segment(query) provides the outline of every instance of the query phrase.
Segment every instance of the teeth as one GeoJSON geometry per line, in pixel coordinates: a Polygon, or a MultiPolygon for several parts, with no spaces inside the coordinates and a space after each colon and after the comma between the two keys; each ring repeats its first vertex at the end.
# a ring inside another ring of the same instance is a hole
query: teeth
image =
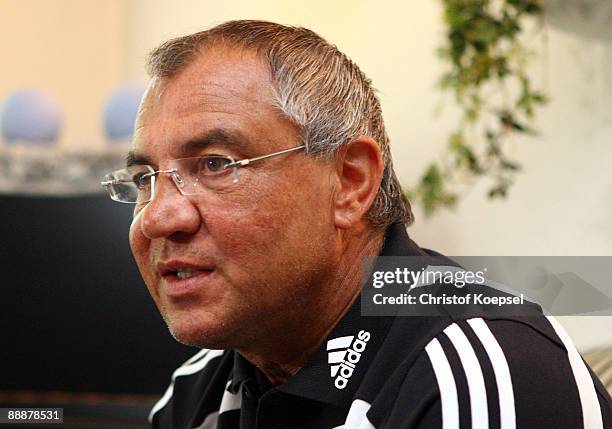
{"type": "Polygon", "coordinates": [[[199,270],[191,269],[181,269],[176,271],[176,276],[182,279],[190,278],[191,277],[195,275],[199,272],[201,272],[199,270]]]}

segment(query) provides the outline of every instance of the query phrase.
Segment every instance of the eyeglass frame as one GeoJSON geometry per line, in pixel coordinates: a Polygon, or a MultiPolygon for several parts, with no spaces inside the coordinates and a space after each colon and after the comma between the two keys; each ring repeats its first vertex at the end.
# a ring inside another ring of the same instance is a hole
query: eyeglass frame
{"type": "MultiPolygon", "coordinates": [[[[231,162],[223,167],[223,171],[232,168],[237,169],[241,167],[244,167],[254,162],[303,149],[307,149],[307,144],[297,146],[279,151],[266,154],[251,158],[239,160],[234,160],[230,155],[217,155],[213,156],[209,155],[183,158],[174,159],[172,160],[189,159],[200,159],[210,157],[223,157],[231,160],[231,162]]],[[[178,173],[178,169],[174,168],[162,170],[155,170],[149,165],[153,171],[145,174],[148,177],[156,177],[160,174],[169,174],[178,173]]],[[[113,201],[129,204],[146,204],[154,199],[154,192],[151,193],[151,197],[146,201],[123,201],[113,198],[111,193],[109,190],[109,195],[113,201]]],[[[108,190],[108,187],[113,184],[118,184],[119,180],[118,179],[101,181],[100,184],[108,190]]],[[[179,192],[183,195],[195,195],[193,194],[185,194],[180,187],[175,183],[179,192]]],[[[236,177],[233,182],[236,183],[238,179],[236,177]]]]}

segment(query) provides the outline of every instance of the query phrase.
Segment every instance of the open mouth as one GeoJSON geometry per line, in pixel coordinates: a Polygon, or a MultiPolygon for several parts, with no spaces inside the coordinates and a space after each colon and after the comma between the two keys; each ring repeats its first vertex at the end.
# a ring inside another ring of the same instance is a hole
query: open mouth
{"type": "Polygon", "coordinates": [[[189,279],[197,276],[206,275],[212,273],[213,269],[207,269],[185,268],[178,268],[176,269],[169,269],[162,272],[162,277],[167,280],[174,281],[189,279]]]}
{"type": "Polygon", "coordinates": [[[163,262],[159,262],[156,268],[161,278],[169,283],[182,283],[204,277],[210,275],[214,270],[214,266],[210,264],[194,263],[186,261],[176,260],[171,260],[163,262]]]}
{"type": "Polygon", "coordinates": [[[173,299],[181,299],[199,294],[209,286],[212,286],[211,277],[215,270],[213,267],[186,266],[178,263],[160,265],[159,271],[162,281],[161,286],[164,294],[173,299]]]}
{"type": "Polygon", "coordinates": [[[170,275],[178,277],[176,278],[185,279],[190,278],[204,272],[210,272],[211,270],[186,269],[180,269],[178,270],[172,271],[168,274],[170,275]]]}

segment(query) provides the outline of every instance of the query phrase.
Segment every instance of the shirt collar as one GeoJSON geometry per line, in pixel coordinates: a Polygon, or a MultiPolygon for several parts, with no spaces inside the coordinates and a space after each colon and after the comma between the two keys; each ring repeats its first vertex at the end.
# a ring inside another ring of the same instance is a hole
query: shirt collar
{"type": "Polygon", "coordinates": [[[245,381],[249,379],[254,378],[254,372],[256,368],[250,362],[240,355],[237,351],[233,351],[234,354],[233,359],[233,365],[232,372],[230,376],[230,382],[228,386],[227,390],[234,394],[238,392],[241,384],[245,381]]]}
{"type": "Polygon", "coordinates": [[[236,351],[234,351],[233,362],[233,366],[227,389],[230,393],[237,394],[243,382],[250,382],[250,389],[254,389],[254,395],[259,396],[274,386],[270,382],[266,377],[258,368],[236,351]]]}

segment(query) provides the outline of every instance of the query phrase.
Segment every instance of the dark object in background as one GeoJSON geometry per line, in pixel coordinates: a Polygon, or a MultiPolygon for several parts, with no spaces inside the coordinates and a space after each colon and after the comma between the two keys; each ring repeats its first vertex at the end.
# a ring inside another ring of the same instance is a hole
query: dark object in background
{"type": "Polygon", "coordinates": [[[110,394],[161,395],[169,383],[172,370],[197,351],[174,342],[145,287],[129,249],[128,233],[133,207],[112,202],[106,195],[71,197],[35,197],[0,195],[0,258],[2,269],[0,325],[2,329],[0,340],[0,392],[29,391],[99,392],[110,394]]]}

